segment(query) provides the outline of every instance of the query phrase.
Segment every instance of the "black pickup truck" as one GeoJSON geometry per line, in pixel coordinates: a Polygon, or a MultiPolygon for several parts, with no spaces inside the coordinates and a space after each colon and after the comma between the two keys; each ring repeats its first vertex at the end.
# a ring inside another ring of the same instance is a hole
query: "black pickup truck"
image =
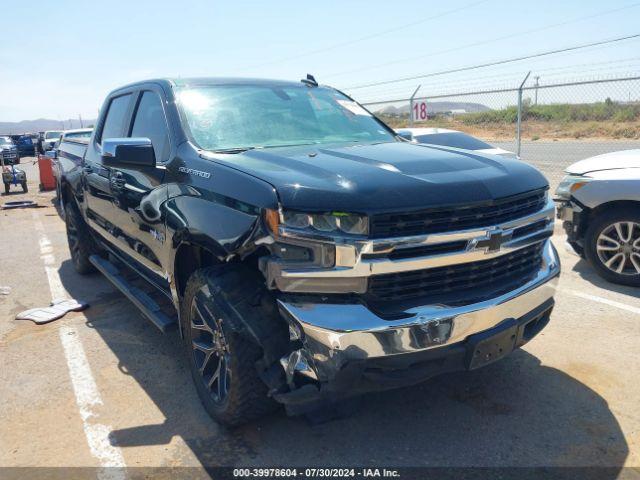
{"type": "Polygon", "coordinates": [[[290,414],[302,413],[369,391],[414,384],[442,373],[477,368],[503,357],[533,338],[549,321],[560,264],[549,238],[553,232],[554,210],[545,178],[535,169],[519,161],[452,148],[409,143],[351,98],[310,78],[297,82],[226,78],[208,79],[149,80],[120,88],[108,95],[89,143],[63,142],[59,149],[59,193],[64,209],[72,261],[80,274],[100,270],[163,332],[176,326],[185,344],[196,389],[207,411],[220,422],[233,426],[253,419],[282,403],[290,414]]]}

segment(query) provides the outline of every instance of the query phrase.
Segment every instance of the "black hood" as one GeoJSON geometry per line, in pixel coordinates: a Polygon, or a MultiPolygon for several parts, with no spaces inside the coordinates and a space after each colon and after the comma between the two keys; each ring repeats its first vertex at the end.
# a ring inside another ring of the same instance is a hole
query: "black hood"
{"type": "Polygon", "coordinates": [[[398,142],[330,148],[304,147],[251,150],[241,154],[219,156],[218,160],[268,182],[275,187],[283,207],[296,210],[319,211],[337,210],[358,213],[374,213],[388,211],[420,209],[439,206],[480,202],[511,196],[548,186],[547,181],[538,170],[520,161],[445,147],[436,147],[398,142]]]}

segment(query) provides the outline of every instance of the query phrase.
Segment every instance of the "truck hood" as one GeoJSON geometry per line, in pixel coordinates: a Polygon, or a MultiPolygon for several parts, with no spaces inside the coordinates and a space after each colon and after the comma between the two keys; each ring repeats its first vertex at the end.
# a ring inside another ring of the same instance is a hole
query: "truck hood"
{"type": "Polygon", "coordinates": [[[609,153],[591,157],[573,164],[566,169],[566,173],[574,175],[583,175],[590,172],[605,170],[633,168],[640,168],[640,149],[635,149],[609,153]]]}
{"type": "Polygon", "coordinates": [[[545,187],[549,184],[538,170],[520,161],[479,154],[466,150],[413,144],[402,142],[381,143],[383,144],[329,147],[312,146],[249,151],[234,155],[215,155],[215,159],[270,183],[277,191],[281,204],[286,208],[310,211],[323,211],[334,210],[363,213],[418,209],[438,206],[488,201],[545,187]]]}

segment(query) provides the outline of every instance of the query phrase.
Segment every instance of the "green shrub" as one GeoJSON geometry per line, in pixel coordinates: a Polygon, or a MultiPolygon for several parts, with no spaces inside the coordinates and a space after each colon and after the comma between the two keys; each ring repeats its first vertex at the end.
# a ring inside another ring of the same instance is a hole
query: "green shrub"
{"type": "MultiPolygon", "coordinates": [[[[522,120],[567,122],[588,121],[605,121],[609,120],[625,122],[640,120],[640,104],[621,104],[606,98],[606,101],[587,104],[566,104],[532,105],[523,104],[522,115],[522,120]]],[[[515,123],[517,119],[517,106],[509,106],[503,109],[464,114],[459,117],[461,122],[468,125],[478,125],[492,123],[515,123]]]]}

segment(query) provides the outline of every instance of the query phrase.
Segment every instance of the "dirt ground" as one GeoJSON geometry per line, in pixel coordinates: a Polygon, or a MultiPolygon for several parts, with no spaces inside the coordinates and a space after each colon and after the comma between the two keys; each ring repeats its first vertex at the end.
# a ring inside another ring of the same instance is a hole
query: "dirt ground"
{"type": "MultiPolygon", "coordinates": [[[[522,141],[540,141],[577,140],[589,142],[596,142],[622,140],[640,140],[640,122],[599,122],[595,121],[557,122],[526,121],[522,122],[522,141]]],[[[417,123],[413,127],[437,127],[463,131],[469,134],[490,142],[494,141],[498,142],[511,141],[515,138],[516,127],[515,123],[505,123],[467,124],[454,117],[449,119],[440,119],[417,123]]],[[[391,120],[389,124],[395,128],[400,128],[409,126],[406,121],[391,120]]]]}
{"type": "Polygon", "coordinates": [[[561,254],[563,271],[550,324],[537,338],[502,361],[476,371],[444,376],[414,387],[365,396],[353,415],[326,423],[312,425],[304,418],[289,418],[281,411],[237,430],[226,430],[211,420],[203,410],[192,385],[179,335],[163,335],[137,312],[134,306],[99,275],[77,276],[69,260],[64,225],[52,203],[53,192],[37,193],[37,168],[27,164],[31,194],[18,193],[0,197],[0,203],[26,198],[36,200],[41,208],[0,211],[3,248],[0,252],[0,287],[10,287],[8,294],[0,294],[0,467],[66,466],[93,467],[106,464],[131,467],[177,467],[242,466],[314,465],[319,466],[543,466],[606,467],[597,478],[640,478],[640,471],[622,467],[640,467],[640,300],[637,289],[612,285],[600,279],[585,262],[565,251],[563,234],[559,230],[553,239],[561,254]],[[15,315],[25,309],[47,305],[54,294],[61,293],[89,302],[90,308],[45,325],[15,320],[15,315]]]}

